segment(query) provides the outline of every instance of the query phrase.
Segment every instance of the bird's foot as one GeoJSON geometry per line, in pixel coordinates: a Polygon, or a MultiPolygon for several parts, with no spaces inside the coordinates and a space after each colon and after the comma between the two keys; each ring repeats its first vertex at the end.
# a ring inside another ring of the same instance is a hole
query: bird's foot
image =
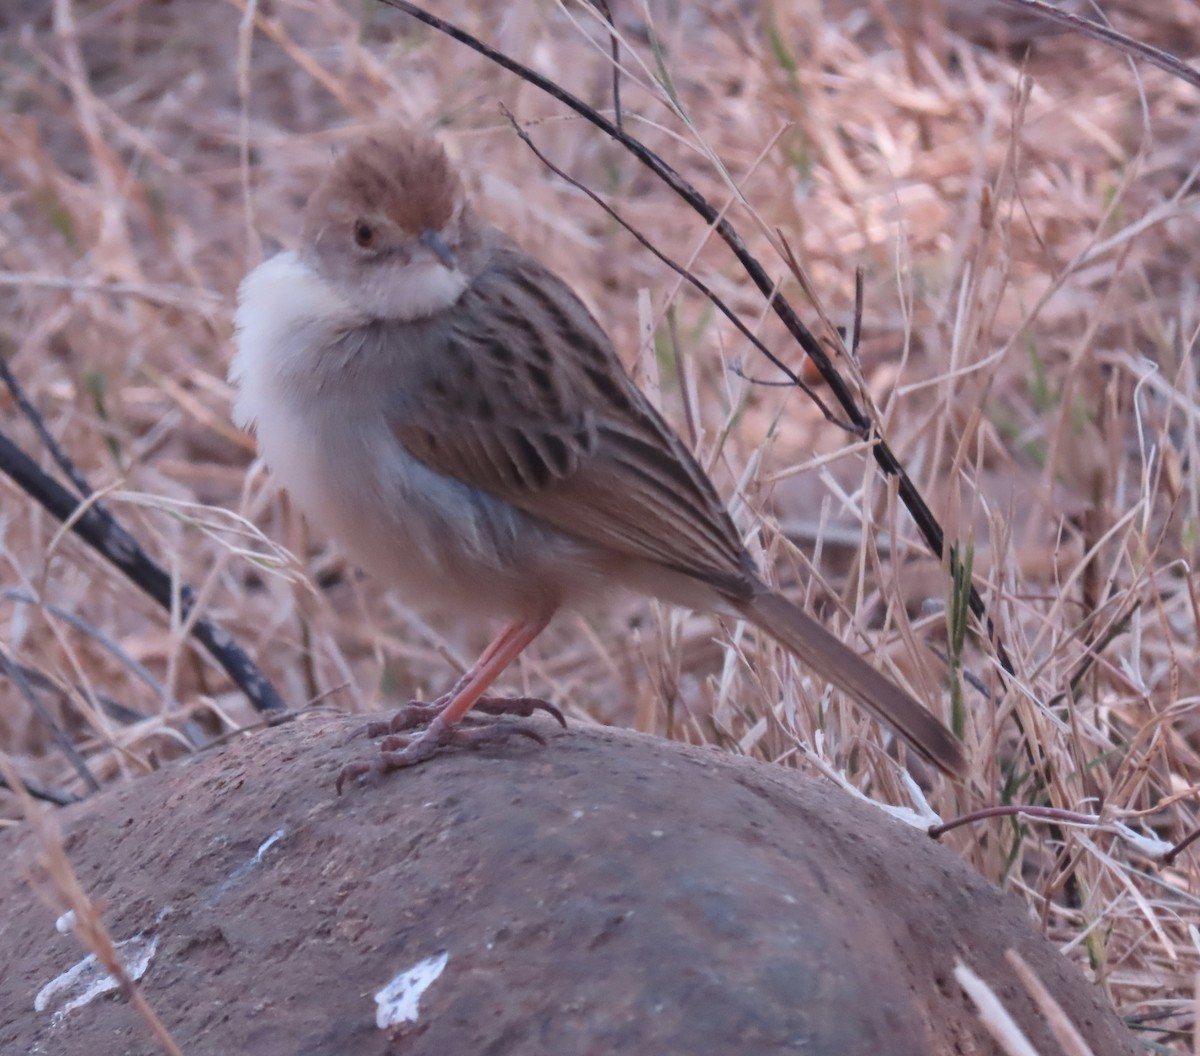
{"type": "Polygon", "coordinates": [[[336,789],[339,796],[346,782],[370,774],[382,775],[395,770],[420,764],[435,755],[441,748],[452,746],[478,747],[485,744],[502,742],[515,735],[523,736],[544,745],[545,739],[533,729],[514,722],[498,722],[466,727],[456,724],[445,723],[440,716],[435,717],[426,730],[411,736],[393,732],[381,742],[379,754],[369,761],[363,760],[349,764],[340,772],[336,780],[336,789]]]}
{"type": "MultiPolygon", "coordinates": [[[[432,702],[412,701],[402,707],[387,720],[374,721],[355,731],[350,738],[355,739],[364,735],[372,739],[401,733],[433,721],[439,716],[452,698],[452,693],[447,693],[432,702]]],[[[527,718],[540,710],[550,715],[565,729],[566,723],[563,714],[556,706],[542,699],[531,697],[502,697],[484,696],[475,702],[472,710],[494,716],[508,715],[527,718]]]]}
{"type": "Polygon", "coordinates": [[[401,707],[387,719],[373,721],[357,729],[351,736],[351,740],[365,736],[371,739],[400,733],[432,721],[440,714],[449,699],[448,695],[433,702],[411,701],[401,707]]]}

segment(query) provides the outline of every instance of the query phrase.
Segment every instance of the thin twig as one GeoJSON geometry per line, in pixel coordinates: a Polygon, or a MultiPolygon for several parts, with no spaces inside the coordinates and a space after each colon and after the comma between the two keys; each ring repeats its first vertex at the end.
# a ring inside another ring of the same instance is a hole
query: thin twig
{"type": "Polygon", "coordinates": [[[10,665],[18,668],[32,688],[40,692],[51,693],[55,695],[67,704],[71,704],[71,688],[82,699],[89,702],[93,700],[107,716],[124,725],[131,725],[144,721],[147,715],[123,704],[106,695],[98,693],[91,693],[84,687],[76,684],[72,687],[61,683],[36,668],[6,657],[0,651],[0,675],[8,675],[10,665]]]}
{"type": "Polygon", "coordinates": [[[1162,857],[1162,862],[1165,866],[1173,864],[1176,858],[1193,843],[1200,838],[1200,828],[1195,828],[1185,838],[1178,842],[1168,851],[1162,857]]]}
{"type": "Polygon", "coordinates": [[[1045,820],[1050,820],[1079,825],[1096,825],[1100,820],[1094,815],[1089,815],[1064,809],[1030,804],[1009,804],[985,808],[964,814],[938,825],[929,827],[928,835],[935,839],[954,829],[980,821],[1000,817],[1024,816],[1045,820]]]}
{"type": "Polygon", "coordinates": [[[99,792],[100,785],[87,763],[66,733],[54,719],[34,691],[21,665],[0,651],[0,668],[13,682],[29,706],[50,732],[56,743],[91,793],[99,792]]]}
{"type": "Polygon", "coordinates": [[[1000,0],[1005,4],[1077,32],[1083,33],[1130,55],[1144,60],[1195,87],[1200,89],[1200,70],[1188,65],[1174,55],[1123,34],[1109,26],[1090,20],[1053,6],[1041,0],[1000,0]]]}
{"type": "Polygon", "coordinates": [[[855,363],[859,363],[859,354],[862,332],[862,327],[865,293],[865,272],[861,265],[855,268],[855,292],[853,322],[849,347],[849,354],[855,363]]]}
{"type": "Polygon", "coordinates": [[[852,427],[837,418],[811,387],[774,355],[725,302],[692,272],[669,257],[626,220],[594,191],[567,173],[553,162],[535,145],[530,136],[507,107],[501,102],[500,108],[518,136],[529,148],[544,166],[587,196],[627,231],[646,249],[709,300],[735,327],[744,337],[789,379],[779,384],[789,387],[798,387],[810,397],[830,423],[847,431],[854,432],[852,427]]]}
{"type": "Polygon", "coordinates": [[[614,122],[617,128],[623,130],[623,120],[620,95],[620,43],[608,0],[593,0],[596,6],[602,14],[610,29],[610,43],[612,66],[612,91],[614,111],[614,122]]]}
{"type": "Polygon", "coordinates": [[[8,588],[0,590],[0,597],[17,603],[38,606],[92,639],[125,666],[155,694],[161,702],[165,702],[166,690],[163,684],[139,661],[108,636],[79,616],[60,606],[44,602],[22,591],[8,588]]]}
{"type": "MultiPolygon", "coordinates": [[[[92,494],[92,490],[83,474],[58,443],[47,427],[41,415],[27,396],[9,367],[7,349],[4,354],[0,355],[0,378],[8,389],[18,407],[33,427],[43,445],[82,498],[89,498],[92,494]]],[[[96,501],[92,507],[99,509],[103,509],[96,501]]]]}
{"type": "MultiPolygon", "coordinates": [[[[898,478],[898,494],[932,552],[941,559],[946,556],[945,533],[935,515],[874,422],[859,407],[856,398],[814,335],[809,331],[758,260],[748,250],[741,237],[716,208],[661,157],[570,92],[530,68],[490,46],[465,31],[406,0],[380,0],[386,5],[401,11],[469,47],[562,103],[624,146],[710,224],[734,254],[780,320],[815,365],[846,414],[854,432],[869,442],[874,458],[885,475],[898,478]]],[[[970,609],[985,627],[1003,670],[1011,676],[1013,669],[979,593],[972,584],[970,588],[970,609]]],[[[959,561],[956,549],[952,548],[949,557],[952,568],[959,561]]]]}
{"type": "MultiPolygon", "coordinates": [[[[189,585],[177,585],[166,571],[148,556],[131,533],[106,511],[98,508],[94,502],[80,501],[43,471],[28,455],[4,435],[0,433],[0,471],[7,475],[24,491],[119,570],[166,611],[171,613],[177,590],[181,614],[186,618],[192,611],[194,592],[189,585]]],[[[261,713],[285,708],[285,704],[272,684],[228,633],[207,620],[197,618],[190,631],[261,713]]]]}
{"type": "MultiPolygon", "coordinates": [[[[59,806],[65,806],[82,801],[81,797],[69,792],[51,789],[22,778],[21,782],[24,788],[33,798],[59,806]]],[[[0,773],[0,787],[13,791],[8,779],[0,773]]]]}

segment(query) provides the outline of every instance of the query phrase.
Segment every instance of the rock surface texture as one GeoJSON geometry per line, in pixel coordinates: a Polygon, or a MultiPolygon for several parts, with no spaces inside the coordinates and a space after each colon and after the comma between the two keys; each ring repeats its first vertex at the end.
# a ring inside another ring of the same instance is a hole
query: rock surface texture
{"type": "MultiPolygon", "coordinates": [[[[345,746],[355,720],[311,718],[251,736],[61,813],[64,846],[88,894],[102,901],[109,933],[146,961],[143,992],[186,1056],[335,1056],[384,1054],[602,1056],[615,1053],[714,1056],[796,1052],[807,1056],[1000,1054],[952,973],[959,957],[992,986],[1042,1056],[1061,1051],[1003,955],[1015,947],[1057,999],[1098,1056],[1138,1052],[1102,995],[1035,932],[1017,902],[997,892],[942,847],[820,780],[623,731],[573,729],[564,733],[537,719],[549,742],[443,754],[424,766],[333,793],[335,773],[369,743],[345,746]]],[[[62,1013],[80,982],[42,991],[85,956],[74,936],[62,935],[29,881],[39,839],[23,828],[0,834],[0,904],[5,956],[0,959],[0,1053],[147,1054],[162,1052],[124,997],[109,993],[62,1013]]]]}

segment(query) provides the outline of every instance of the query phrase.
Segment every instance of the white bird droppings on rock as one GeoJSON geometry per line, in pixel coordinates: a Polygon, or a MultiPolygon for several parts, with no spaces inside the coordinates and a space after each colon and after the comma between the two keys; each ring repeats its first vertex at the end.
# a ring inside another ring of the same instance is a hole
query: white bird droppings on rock
{"type": "Polygon", "coordinates": [[[420,962],[396,976],[374,996],[377,1005],[376,1024],[381,1030],[404,1022],[415,1022],[418,1017],[419,1000],[426,990],[441,974],[449,960],[448,952],[443,952],[420,962]]]}

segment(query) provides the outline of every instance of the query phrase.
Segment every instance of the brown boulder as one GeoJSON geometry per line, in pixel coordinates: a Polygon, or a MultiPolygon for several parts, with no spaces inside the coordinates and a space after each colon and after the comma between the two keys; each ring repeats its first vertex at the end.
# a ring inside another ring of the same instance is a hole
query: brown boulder
{"type": "MultiPolygon", "coordinates": [[[[1018,949],[1099,1056],[1136,1052],[1112,1008],[1028,923],[1021,906],[972,873],[948,850],[829,785],[788,771],[620,731],[579,729],[559,734],[546,722],[547,747],[526,743],[444,754],[426,765],[333,793],[333,777],[346,761],[371,746],[344,747],[353,720],[308,720],[255,735],[105,794],[60,815],[66,848],[85,889],[106,906],[104,918],[112,937],[154,947],[142,983],[147,998],[187,1056],[334,1054],[731,1054],[796,1052],[811,1056],[999,1053],[952,974],[959,957],[988,982],[1044,1056],[1060,1051],[1003,955],[1018,949]],[[416,1018],[378,1027],[376,994],[398,978],[394,1013],[416,1018]]],[[[134,1054],[161,1052],[124,999],[109,993],[56,1018],[66,992],[52,993],[35,1012],[35,994],[85,955],[74,938],[58,936],[23,867],[0,875],[0,910],[6,949],[0,973],[0,1052],[134,1054]]],[[[4,860],[28,863],[39,847],[31,831],[0,834],[4,860]]]]}

